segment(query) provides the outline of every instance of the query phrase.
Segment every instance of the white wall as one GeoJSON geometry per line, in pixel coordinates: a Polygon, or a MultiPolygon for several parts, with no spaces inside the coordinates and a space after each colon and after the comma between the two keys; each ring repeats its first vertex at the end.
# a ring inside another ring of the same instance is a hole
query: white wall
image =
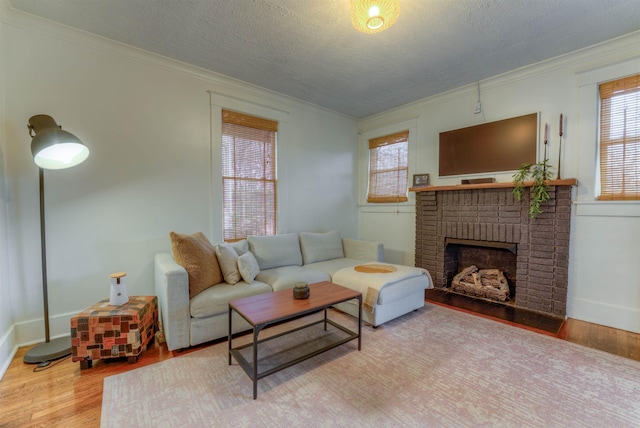
{"type": "MultiPolygon", "coordinates": [[[[361,121],[361,182],[359,197],[361,208],[360,236],[364,239],[376,239],[384,241],[389,262],[414,261],[415,221],[415,197],[411,196],[409,202],[398,207],[375,207],[365,202],[366,176],[362,172],[366,167],[366,138],[408,120],[415,120],[416,159],[410,166],[410,173],[429,173],[433,185],[459,184],[462,177],[438,178],[438,140],[440,132],[536,112],[540,113],[541,126],[539,132],[543,133],[545,122],[550,124],[550,138],[547,156],[554,167],[558,166],[559,137],[558,133],[560,113],[566,117],[562,151],[561,178],[577,178],[579,183],[573,212],[570,264],[568,316],[599,324],[640,333],[640,266],[637,261],[640,254],[640,202],[605,203],[595,201],[595,182],[597,135],[597,82],[640,72],[640,32],[622,38],[482,81],[480,85],[482,114],[473,114],[477,94],[475,84],[425,99],[361,121]]],[[[506,182],[511,181],[513,172],[486,175],[506,182]]],[[[544,158],[540,146],[538,159],[544,158]]]]}
{"type": "MultiPolygon", "coordinates": [[[[239,106],[282,119],[278,151],[278,202],[279,232],[339,230],[343,236],[358,237],[357,178],[357,122],[350,118],[224,77],[10,10],[2,1],[2,71],[4,75],[4,134],[9,195],[11,273],[10,292],[1,276],[2,306],[9,294],[14,313],[8,325],[4,310],[0,322],[0,338],[14,325],[16,333],[9,340],[13,346],[43,339],[37,168],[31,158],[26,122],[33,114],[50,114],[61,126],[83,140],[92,150],[88,160],[76,168],[45,172],[49,292],[52,337],[69,334],[69,317],[90,305],[109,296],[109,273],[126,270],[128,295],[153,294],[153,255],[160,251],[170,251],[168,231],[189,232],[203,231],[214,242],[221,240],[221,179],[215,172],[219,161],[219,138],[211,138],[210,112],[223,107],[239,106]]],[[[0,205],[0,243],[2,239],[2,209],[0,205]]],[[[0,244],[0,263],[6,248],[0,244]]]]}
{"type": "MultiPolygon", "coordinates": [[[[0,378],[8,366],[15,351],[13,322],[14,314],[11,297],[10,270],[9,255],[10,249],[8,231],[8,204],[9,200],[7,188],[6,171],[6,139],[4,135],[4,83],[4,70],[0,66],[0,378]]],[[[0,31],[0,63],[4,63],[5,56],[3,31],[0,31]]]]}

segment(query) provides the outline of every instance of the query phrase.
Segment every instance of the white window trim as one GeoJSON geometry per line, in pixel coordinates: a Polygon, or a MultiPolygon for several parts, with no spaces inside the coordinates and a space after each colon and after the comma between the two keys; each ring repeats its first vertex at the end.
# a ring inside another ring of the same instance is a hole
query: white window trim
{"type": "Polygon", "coordinates": [[[407,212],[412,212],[415,208],[415,192],[408,192],[408,200],[405,202],[393,203],[372,203],[367,201],[368,184],[369,176],[369,151],[368,140],[408,130],[409,131],[408,148],[408,179],[409,187],[411,187],[413,174],[418,173],[416,172],[417,152],[417,118],[391,124],[378,128],[365,131],[360,135],[359,148],[360,159],[359,166],[359,206],[365,210],[371,212],[394,212],[398,211],[407,212]]]}
{"type": "Polygon", "coordinates": [[[276,148],[276,233],[286,230],[285,226],[288,222],[288,213],[280,208],[288,206],[287,199],[287,172],[286,163],[281,162],[280,152],[289,146],[289,139],[288,124],[289,112],[285,110],[267,106],[259,103],[235,98],[220,94],[213,91],[208,91],[210,96],[211,134],[210,148],[211,180],[211,192],[210,197],[212,242],[223,242],[223,211],[214,207],[222,207],[223,202],[222,175],[222,160],[220,155],[222,148],[222,110],[225,109],[271,120],[278,122],[278,128],[276,148]]]}
{"type": "Polygon", "coordinates": [[[640,201],[600,201],[596,200],[599,190],[599,103],[599,84],[605,82],[614,80],[638,73],[640,66],[640,57],[610,65],[576,73],[578,85],[578,107],[580,127],[579,131],[578,176],[580,180],[577,190],[576,211],[577,216],[640,216],[640,201]]]}

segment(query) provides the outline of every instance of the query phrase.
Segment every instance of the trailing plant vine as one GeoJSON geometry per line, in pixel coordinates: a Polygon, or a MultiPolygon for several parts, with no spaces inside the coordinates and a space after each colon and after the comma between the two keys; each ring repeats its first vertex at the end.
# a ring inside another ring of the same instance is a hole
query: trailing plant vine
{"type": "Polygon", "coordinates": [[[517,171],[513,176],[513,182],[515,186],[512,193],[519,202],[522,198],[525,186],[523,185],[529,177],[533,182],[530,188],[530,203],[529,214],[531,218],[536,218],[538,214],[542,213],[541,205],[550,199],[547,189],[546,181],[550,180],[551,176],[549,169],[548,159],[534,164],[526,163],[520,166],[517,171]]]}

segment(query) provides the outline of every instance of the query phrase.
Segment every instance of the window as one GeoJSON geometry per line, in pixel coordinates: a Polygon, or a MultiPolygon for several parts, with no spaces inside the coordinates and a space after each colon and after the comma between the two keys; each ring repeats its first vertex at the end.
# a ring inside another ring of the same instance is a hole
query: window
{"type": "Polygon", "coordinates": [[[640,74],[605,83],[599,85],[600,92],[600,200],[640,200],[640,74]]]}
{"type": "Polygon", "coordinates": [[[369,140],[369,187],[367,201],[376,203],[401,202],[407,201],[408,177],[408,144],[409,130],[369,140]]]}
{"type": "Polygon", "coordinates": [[[251,235],[274,235],[276,231],[276,152],[277,122],[229,111],[222,110],[222,156],[223,202],[223,237],[225,241],[239,240],[251,235]]]}

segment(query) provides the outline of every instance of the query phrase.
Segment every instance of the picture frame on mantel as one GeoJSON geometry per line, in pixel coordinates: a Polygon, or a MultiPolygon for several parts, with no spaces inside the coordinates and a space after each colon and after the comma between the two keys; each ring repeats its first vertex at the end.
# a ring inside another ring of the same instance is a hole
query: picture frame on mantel
{"type": "Polygon", "coordinates": [[[418,188],[425,187],[429,186],[429,174],[414,174],[413,177],[413,188],[418,188]]]}

